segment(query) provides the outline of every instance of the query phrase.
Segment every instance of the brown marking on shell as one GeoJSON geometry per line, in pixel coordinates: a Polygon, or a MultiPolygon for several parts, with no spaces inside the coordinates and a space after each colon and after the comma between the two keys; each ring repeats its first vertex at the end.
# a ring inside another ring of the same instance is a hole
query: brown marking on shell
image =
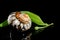
{"type": "Polygon", "coordinates": [[[16,12],[16,15],[15,15],[17,19],[21,22],[25,24],[26,22],[27,24],[29,20],[29,16],[26,14],[24,14],[21,18],[20,15],[21,15],[20,12],[16,12]],[[25,20],[24,21],[24,19],[25,19],[25,20]]]}
{"type": "Polygon", "coordinates": [[[15,18],[19,18],[20,12],[16,12],[15,16],[17,17],[15,18]]]}

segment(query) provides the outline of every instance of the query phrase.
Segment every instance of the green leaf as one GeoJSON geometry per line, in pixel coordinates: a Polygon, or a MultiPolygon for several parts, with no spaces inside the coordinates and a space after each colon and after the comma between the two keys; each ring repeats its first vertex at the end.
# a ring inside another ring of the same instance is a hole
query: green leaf
{"type": "Polygon", "coordinates": [[[32,21],[33,22],[37,24],[38,25],[49,25],[45,23],[44,23],[41,18],[37,15],[31,12],[27,11],[21,11],[21,13],[25,13],[28,14],[32,21]]]}
{"type": "Polygon", "coordinates": [[[8,21],[6,20],[0,24],[0,27],[4,27],[8,25],[8,21]]]}
{"type": "Polygon", "coordinates": [[[54,24],[52,23],[43,27],[39,27],[37,26],[33,29],[37,30],[41,30],[46,28],[54,24]]]}

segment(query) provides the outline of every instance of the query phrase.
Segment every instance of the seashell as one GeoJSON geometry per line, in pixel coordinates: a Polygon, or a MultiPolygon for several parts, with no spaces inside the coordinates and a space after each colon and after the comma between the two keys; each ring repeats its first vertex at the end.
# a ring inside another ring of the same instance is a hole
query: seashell
{"type": "Polygon", "coordinates": [[[26,14],[23,14],[19,12],[12,12],[8,17],[7,21],[8,19],[8,24],[11,24],[14,28],[16,25],[16,29],[21,29],[19,30],[25,31],[31,28],[31,21],[30,17],[26,14]]]}

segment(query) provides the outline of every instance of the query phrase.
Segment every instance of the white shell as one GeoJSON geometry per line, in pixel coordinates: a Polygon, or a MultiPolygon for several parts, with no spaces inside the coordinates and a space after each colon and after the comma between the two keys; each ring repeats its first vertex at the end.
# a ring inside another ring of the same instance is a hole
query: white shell
{"type": "MultiPolygon", "coordinates": [[[[31,24],[33,24],[31,23],[31,19],[28,22],[27,24],[22,23],[15,17],[15,14],[16,12],[13,12],[9,15],[7,20],[8,20],[8,24],[11,24],[14,27],[16,25],[16,29],[19,29],[19,27],[22,27],[20,28],[22,31],[25,31],[31,28],[31,24]],[[20,25],[20,26],[19,25],[20,25]],[[18,26],[19,26],[19,27],[18,26]],[[23,27],[24,27],[24,28],[23,27]]],[[[21,16],[25,14],[21,14],[21,16]]]]}
{"type": "Polygon", "coordinates": [[[14,27],[16,25],[17,28],[20,23],[17,19],[13,21],[12,24],[14,27]]]}
{"type": "Polygon", "coordinates": [[[20,24],[21,28],[22,30],[23,28],[23,23],[20,24]]]}
{"type": "Polygon", "coordinates": [[[7,21],[8,19],[8,24],[11,24],[11,21],[17,18],[14,16],[16,14],[14,13],[9,15],[7,21]]]}

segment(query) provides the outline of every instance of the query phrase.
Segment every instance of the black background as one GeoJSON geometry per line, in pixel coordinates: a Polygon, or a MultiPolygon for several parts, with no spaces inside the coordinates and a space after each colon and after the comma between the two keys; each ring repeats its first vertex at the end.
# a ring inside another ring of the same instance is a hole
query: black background
{"type": "MultiPolygon", "coordinates": [[[[18,1],[13,0],[15,1],[8,0],[2,1],[4,0],[0,1],[0,23],[7,19],[8,15],[12,12],[17,11],[30,11],[35,13],[41,17],[44,22],[48,23],[52,23],[53,22],[54,23],[54,27],[52,29],[51,27],[44,30],[43,32],[39,33],[33,37],[32,38],[32,39],[36,39],[37,40],[37,39],[41,40],[45,40],[58,39],[56,37],[59,35],[57,34],[58,32],[58,28],[56,26],[56,14],[54,13],[56,13],[55,9],[56,9],[54,5],[55,5],[51,0],[51,2],[46,0],[44,1],[42,0],[38,1],[40,0],[34,1],[27,1],[25,0],[23,1],[24,0],[20,1],[16,0],[18,1]]],[[[3,39],[6,40],[4,39],[9,40],[9,34],[10,30],[9,27],[2,27],[4,28],[0,28],[0,39],[3,40],[3,39]]]]}

